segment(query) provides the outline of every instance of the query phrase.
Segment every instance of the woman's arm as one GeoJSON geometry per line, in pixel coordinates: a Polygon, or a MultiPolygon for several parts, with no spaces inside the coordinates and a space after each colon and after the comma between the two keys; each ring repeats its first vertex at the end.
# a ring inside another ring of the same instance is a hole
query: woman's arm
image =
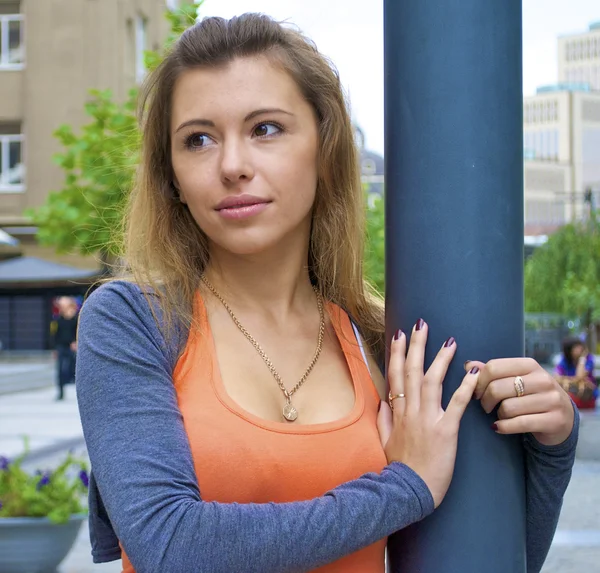
{"type": "Polygon", "coordinates": [[[538,573],[541,569],[550,547],[556,529],[564,495],[571,477],[579,429],[579,415],[577,409],[574,405],[575,421],[571,435],[564,443],[554,446],[546,446],[537,441],[530,433],[523,436],[525,450],[527,505],[526,511],[527,519],[527,573],[538,573]]]}
{"type": "MultiPolygon", "coordinates": [[[[421,519],[433,511],[433,500],[427,486],[410,468],[399,463],[390,464],[379,474],[369,474],[342,485],[314,500],[281,504],[228,504],[202,501],[187,438],[172,381],[173,348],[166,344],[139,289],[125,283],[112,283],[97,290],[86,302],[80,318],[77,372],[78,398],[84,432],[94,475],[111,523],[137,573],[192,573],[196,571],[262,573],[310,570],[351,553],[421,519]]],[[[231,466],[231,482],[235,485],[236,467],[231,466]]]]}

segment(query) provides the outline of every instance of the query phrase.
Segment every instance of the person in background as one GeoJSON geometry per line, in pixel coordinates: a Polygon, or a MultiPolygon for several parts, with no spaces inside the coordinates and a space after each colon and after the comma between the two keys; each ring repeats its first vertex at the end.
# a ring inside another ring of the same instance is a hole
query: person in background
{"type": "Polygon", "coordinates": [[[585,345],[578,337],[568,337],[563,342],[563,352],[560,360],[556,366],[555,371],[562,386],[569,394],[579,409],[594,409],[598,395],[598,387],[594,375],[594,362],[593,355],[589,353],[585,345]]]}
{"type": "Polygon", "coordinates": [[[58,392],[56,400],[59,401],[64,399],[64,386],[74,382],[75,372],[75,359],[77,348],[77,342],[78,306],[74,298],[65,296],[60,298],[57,303],[59,314],[55,322],[54,331],[54,343],[55,353],[57,360],[57,388],[58,392]]]}

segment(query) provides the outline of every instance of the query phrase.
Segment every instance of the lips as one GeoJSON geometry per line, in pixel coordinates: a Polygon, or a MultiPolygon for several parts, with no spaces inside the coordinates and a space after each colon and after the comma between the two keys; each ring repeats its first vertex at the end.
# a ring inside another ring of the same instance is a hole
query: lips
{"type": "Polygon", "coordinates": [[[260,197],[247,194],[243,194],[243,195],[227,197],[216,206],[214,210],[220,211],[226,209],[233,209],[272,202],[270,200],[260,197]]]}

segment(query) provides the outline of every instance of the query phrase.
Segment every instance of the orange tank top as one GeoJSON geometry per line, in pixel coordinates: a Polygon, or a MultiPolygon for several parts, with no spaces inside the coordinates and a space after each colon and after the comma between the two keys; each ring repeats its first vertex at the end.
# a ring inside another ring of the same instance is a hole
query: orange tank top
{"type": "MultiPolygon", "coordinates": [[[[300,425],[265,420],[246,411],[229,397],[221,379],[212,336],[204,303],[198,293],[194,310],[199,329],[191,329],[185,349],[174,370],[173,379],[186,431],[188,436],[202,499],[206,501],[249,503],[288,502],[308,500],[319,497],[342,483],[355,479],[368,472],[380,472],[387,464],[376,426],[376,420],[379,397],[363,357],[348,315],[333,303],[327,303],[326,308],[347,362],[354,387],[355,403],[350,413],[342,419],[328,423],[300,425]],[[230,469],[234,464],[236,476],[235,483],[230,480],[230,469]]],[[[320,573],[383,573],[386,538],[372,545],[316,570],[320,573]]],[[[123,551],[123,573],[135,573],[130,561],[123,551]]]]}

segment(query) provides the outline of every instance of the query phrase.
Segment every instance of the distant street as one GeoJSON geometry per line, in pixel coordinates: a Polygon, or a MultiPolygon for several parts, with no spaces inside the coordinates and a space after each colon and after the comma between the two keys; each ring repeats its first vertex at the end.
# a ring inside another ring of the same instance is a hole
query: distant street
{"type": "Polygon", "coordinates": [[[43,388],[54,385],[54,378],[55,374],[53,361],[49,360],[34,362],[14,362],[0,362],[0,395],[43,388]]]}

